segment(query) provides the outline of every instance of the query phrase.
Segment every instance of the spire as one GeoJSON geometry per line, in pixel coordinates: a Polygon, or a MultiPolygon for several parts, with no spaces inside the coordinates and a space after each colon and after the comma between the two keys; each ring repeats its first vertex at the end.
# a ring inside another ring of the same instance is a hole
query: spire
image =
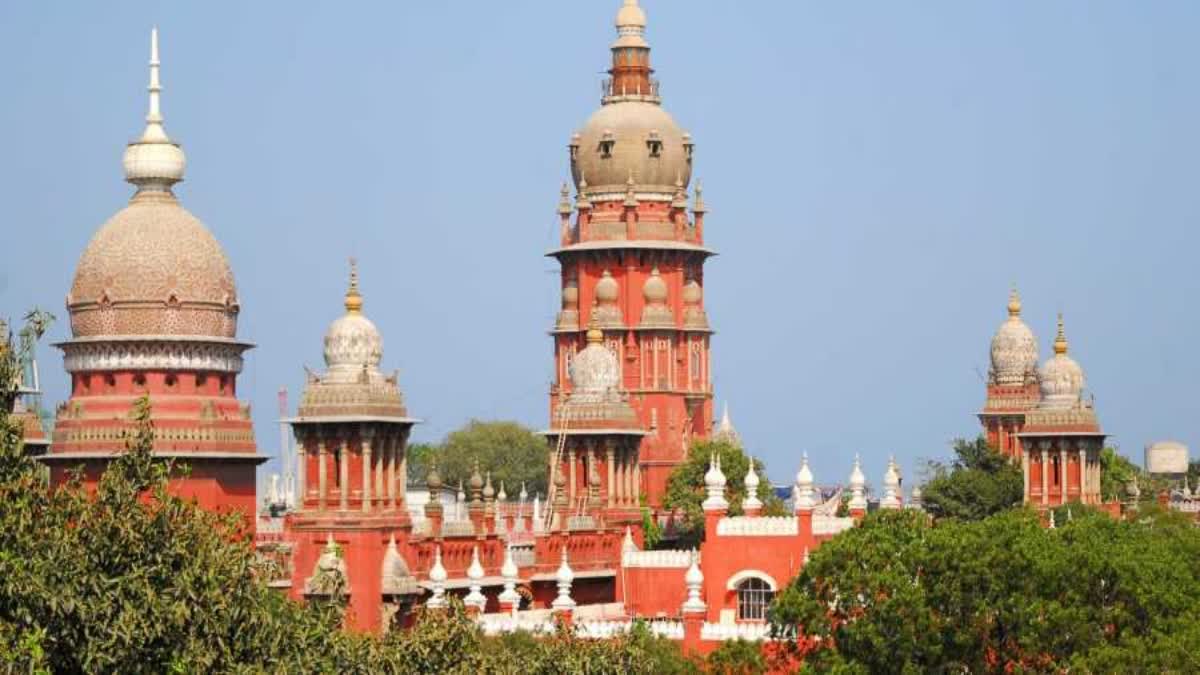
{"type": "Polygon", "coordinates": [[[704,578],[703,574],[699,566],[699,554],[693,549],[690,553],[690,564],[685,575],[685,583],[687,590],[687,598],[681,609],[684,614],[701,613],[706,612],[706,605],[700,596],[704,578]]]}
{"type": "Polygon", "coordinates": [[[883,480],[884,489],[884,493],[880,503],[880,507],[886,509],[898,509],[901,507],[900,490],[900,481],[899,472],[893,455],[889,460],[883,480]]]}
{"type": "Polygon", "coordinates": [[[752,456],[749,460],[749,467],[746,475],[743,480],[746,494],[742,502],[742,508],[748,515],[752,515],[763,507],[763,503],[758,497],[758,488],[760,484],[760,480],[756,472],[755,461],[752,456]]]}
{"type": "Polygon", "coordinates": [[[486,603],[486,597],[481,593],[483,579],[485,574],[479,558],[479,549],[476,545],[473,550],[471,563],[467,571],[467,576],[469,580],[469,592],[464,598],[464,604],[482,611],[486,603]]]}
{"type": "Polygon", "coordinates": [[[558,214],[565,216],[569,216],[572,212],[569,189],[567,183],[563,181],[560,192],[560,201],[558,205],[558,214]]]}
{"type": "Polygon", "coordinates": [[[636,100],[658,103],[657,88],[651,77],[653,70],[650,65],[650,47],[645,39],[646,15],[636,0],[624,0],[615,20],[618,37],[611,47],[612,55],[611,80],[607,83],[604,104],[624,100],[636,100]]]}
{"type": "Polygon", "coordinates": [[[851,490],[851,498],[848,505],[850,510],[858,510],[865,511],[867,507],[867,502],[865,496],[865,477],[861,469],[860,455],[856,454],[852,471],[849,479],[849,483],[851,490]]]}
{"type": "Polygon", "coordinates": [[[644,37],[647,20],[645,12],[640,6],[637,0],[623,0],[622,6],[618,12],[615,23],[618,34],[618,41],[613,45],[614,49],[620,47],[640,47],[648,49],[649,45],[645,41],[644,37]]]}
{"type": "Polygon", "coordinates": [[[1007,308],[1010,317],[1020,317],[1022,306],[1019,294],[1015,284],[1014,284],[1010,292],[1010,296],[1007,308]]]}
{"type": "Polygon", "coordinates": [[[164,128],[160,104],[161,85],[159,71],[160,65],[157,27],[151,31],[151,46],[149,84],[147,89],[149,93],[148,112],[145,119],[146,125],[140,137],[127,146],[123,160],[126,180],[139,187],[139,192],[170,192],[171,185],[183,179],[186,162],[183,151],[167,135],[164,128]]]}
{"type": "Polygon", "coordinates": [[[694,192],[695,194],[693,212],[697,214],[703,214],[707,212],[707,209],[703,197],[703,190],[701,181],[697,178],[696,185],[694,192]]]}
{"type": "Polygon", "coordinates": [[[603,341],[603,332],[600,327],[599,320],[599,314],[597,306],[593,305],[590,315],[588,328],[586,336],[588,345],[600,345],[603,341]]]}
{"type": "Polygon", "coordinates": [[[502,606],[507,604],[512,607],[512,611],[515,612],[520,602],[520,596],[515,590],[518,579],[519,570],[513,558],[511,543],[506,544],[504,561],[501,570],[504,590],[498,595],[498,601],[502,606]]]}
{"type": "Polygon", "coordinates": [[[629,207],[637,207],[639,202],[636,196],[636,183],[633,169],[631,167],[626,184],[626,196],[624,202],[624,206],[629,207]]]}
{"type": "Polygon", "coordinates": [[[1055,354],[1064,355],[1068,353],[1068,343],[1065,334],[1064,322],[1062,313],[1058,313],[1057,335],[1053,345],[1055,354]]]}
{"type": "Polygon", "coordinates": [[[638,550],[635,542],[632,536],[631,527],[627,525],[625,531],[625,533],[622,545],[622,552],[632,552],[638,550]]]}
{"type": "Polygon", "coordinates": [[[1055,514],[1053,510],[1049,510],[1049,523],[1048,525],[1049,529],[1056,529],[1055,514]]]}
{"type": "Polygon", "coordinates": [[[445,583],[448,577],[447,572],[442,562],[441,551],[440,545],[435,548],[435,558],[434,563],[429,572],[429,579],[432,583],[432,595],[426,604],[427,607],[437,609],[446,607],[445,588],[445,583]]]}
{"type": "Polygon", "coordinates": [[[802,454],[802,463],[796,477],[795,488],[794,508],[796,511],[813,509],[816,505],[815,491],[813,486],[814,478],[810,468],[807,452],[802,454]]]}
{"type": "Polygon", "coordinates": [[[349,285],[344,298],[344,305],[347,312],[353,314],[361,313],[363,305],[363,299],[360,293],[359,286],[359,279],[356,259],[352,257],[349,260],[350,271],[349,280],[349,285]]]}
{"type": "Polygon", "coordinates": [[[702,505],[703,510],[725,511],[728,507],[728,503],[724,496],[726,484],[726,478],[721,470],[719,454],[714,453],[710,458],[710,466],[704,477],[708,497],[702,505]]]}
{"type": "Polygon", "coordinates": [[[552,603],[552,610],[557,611],[572,610],[576,604],[570,594],[571,588],[574,578],[574,574],[568,563],[568,556],[565,544],[562,549],[561,563],[556,573],[556,578],[558,594],[552,603]]]}

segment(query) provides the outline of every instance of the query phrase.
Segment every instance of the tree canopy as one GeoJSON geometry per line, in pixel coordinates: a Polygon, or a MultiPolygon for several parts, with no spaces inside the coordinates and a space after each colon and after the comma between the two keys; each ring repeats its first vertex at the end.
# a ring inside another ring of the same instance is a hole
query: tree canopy
{"type": "Polygon", "coordinates": [[[853,672],[1064,672],[1195,672],[1200,666],[1200,569],[1194,563],[1200,555],[1200,531],[1178,514],[1147,510],[1137,522],[1122,522],[1078,505],[1071,520],[1053,529],[1044,528],[1033,510],[1013,509],[978,521],[944,520],[933,524],[924,513],[913,511],[879,512],[817,549],[802,572],[777,599],[769,612],[773,627],[783,635],[802,625],[804,634],[821,638],[820,647],[806,659],[817,670],[841,668],[853,672]]]}
{"type": "Polygon", "coordinates": [[[956,440],[953,445],[955,457],[949,465],[930,461],[929,466],[932,476],[922,488],[924,506],[934,517],[967,520],[978,520],[1010,508],[1023,502],[1023,478],[1020,466],[991,447],[981,436],[974,441],[956,440]]]}
{"type": "Polygon", "coordinates": [[[445,486],[455,486],[460,482],[467,483],[477,461],[482,472],[490,471],[494,487],[498,491],[502,481],[509,496],[515,497],[524,483],[531,497],[537,493],[546,494],[549,453],[546,438],[515,421],[485,421],[472,419],[463,427],[451,432],[438,444],[415,444],[410,450],[409,470],[410,480],[423,483],[430,467],[436,465],[445,486]]]}
{"type": "MultiPolygon", "coordinates": [[[[746,492],[743,480],[748,471],[750,459],[741,447],[722,441],[697,441],[693,445],[686,461],[674,469],[669,476],[663,504],[664,510],[675,512],[674,537],[663,541],[674,548],[691,548],[699,545],[704,533],[704,516],[701,505],[706,496],[704,478],[709,466],[710,456],[719,455],[723,472],[727,480],[726,499],[730,502],[729,515],[739,515],[743,513],[741,504],[746,492]]],[[[755,458],[755,467],[761,482],[758,491],[758,497],[764,504],[763,515],[787,515],[782,501],[774,495],[766,476],[765,465],[755,458]]]]}

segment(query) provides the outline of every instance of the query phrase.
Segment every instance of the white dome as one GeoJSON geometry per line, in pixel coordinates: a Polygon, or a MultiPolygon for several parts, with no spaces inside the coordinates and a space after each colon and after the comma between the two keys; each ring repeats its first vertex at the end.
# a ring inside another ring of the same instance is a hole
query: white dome
{"type": "Polygon", "coordinates": [[[620,383],[620,366],[617,356],[602,344],[603,336],[599,329],[593,328],[588,331],[588,345],[572,359],[569,368],[569,375],[572,385],[571,399],[574,401],[599,400],[606,398],[606,394],[617,390],[620,383]]]}
{"type": "Polygon", "coordinates": [[[324,358],[328,372],[328,378],[334,380],[355,380],[365,371],[370,375],[377,374],[382,359],[383,343],[382,337],[375,324],[362,313],[363,301],[358,289],[357,269],[352,265],[350,287],[345,296],[346,313],[331,324],[324,338],[324,358]]]}
{"type": "Polygon", "coordinates": [[[616,302],[619,295],[619,287],[618,283],[609,270],[605,270],[600,281],[598,281],[595,287],[595,294],[598,300],[604,302],[616,302]]]}
{"type": "Polygon", "coordinates": [[[648,304],[666,304],[668,297],[668,290],[667,285],[661,276],[657,267],[652,269],[651,274],[646,280],[643,286],[643,294],[645,299],[648,304]]]}
{"type": "Polygon", "coordinates": [[[1080,402],[1085,384],[1085,378],[1083,370],[1079,364],[1067,354],[1068,346],[1065,336],[1062,319],[1060,315],[1057,337],[1054,344],[1055,355],[1046,361],[1040,372],[1041,408],[1063,408],[1076,407],[1080,402]]]}
{"type": "Polygon", "coordinates": [[[1039,354],[1036,338],[1027,324],[1020,318],[1021,306],[1019,298],[1014,289],[1008,306],[1009,318],[1000,326],[992,340],[990,354],[991,358],[990,377],[991,384],[1018,386],[1029,383],[1036,377],[1039,354]]]}

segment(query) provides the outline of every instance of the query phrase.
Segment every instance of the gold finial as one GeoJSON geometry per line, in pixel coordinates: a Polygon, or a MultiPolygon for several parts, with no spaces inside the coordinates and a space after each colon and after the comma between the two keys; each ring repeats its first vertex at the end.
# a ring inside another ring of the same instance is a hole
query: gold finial
{"type": "Polygon", "coordinates": [[[1019,317],[1022,309],[1021,301],[1015,283],[1011,289],[1009,301],[1007,306],[1010,317],[1019,317]]]}
{"type": "Polygon", "coordinates": [[[363,306],[363,299],[359,290],[357,263],[356,258],[350,258],[350,278],[349,287],[345,295],[345,299],[344,306],[348,313],[360,313],[363,306]]]}
{"type": "Polygon", "coordinates": [[[1061,312],[1058,315],[1058,320],[1057,335],[1053,345],[1055,353],[1061,355],[1067,354],[1068,348],[1068,343],[1065,334],[1063,316],[1061,312]]]}
{"type": "Polygon", "coordinates": [[[598,303],[594,302],[590,315],[588,328],[586,336],[588,344],[602,344],[604,336],[599,324],[598,317],[598,303]]]}

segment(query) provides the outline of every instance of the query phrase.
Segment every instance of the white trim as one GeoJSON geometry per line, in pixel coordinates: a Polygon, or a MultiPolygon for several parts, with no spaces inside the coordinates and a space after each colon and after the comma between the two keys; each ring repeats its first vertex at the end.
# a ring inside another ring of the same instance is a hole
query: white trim
{"type": "Polygon", "coordinates": [[[737,590],[737,585],[749,578],[758,578],[766,582],[772,592],[778,592],[778,585],[774,578],[761,570],[747,569],[739,572],[730,577],[727,583],[727,590],[732,591],[737,590]]]}

